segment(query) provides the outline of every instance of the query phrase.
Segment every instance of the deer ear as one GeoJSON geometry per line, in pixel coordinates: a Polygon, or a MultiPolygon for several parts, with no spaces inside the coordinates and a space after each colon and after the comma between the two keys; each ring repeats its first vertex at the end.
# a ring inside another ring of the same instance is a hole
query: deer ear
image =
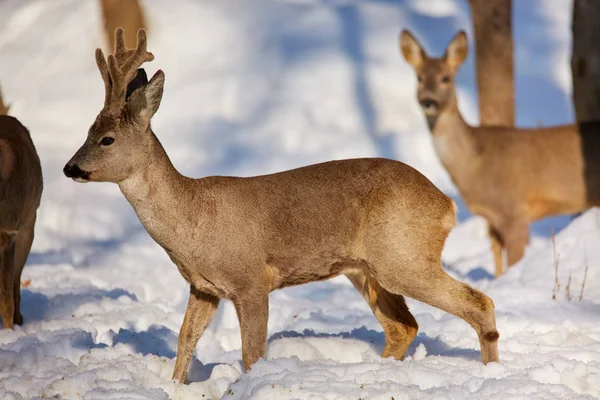
{"type": "Polygon", "coordinates": [[[134,90],[127,103],[127,109],[131,116],[145,118],[149,120],[155,114],[159,107],[162,98],[165,74],[160,70],[158,70],[148,83],[134,90]]]}
{"type": "Polygon", "coordinates": [[[143,68],[139,68],[137,71],[135,78],[128,84],[126,92],[126,101],[127,101],[133,92],[137,89],[144,86],[148,83],[148,79],[145,71],[143,68]]]}
{"type": "Polygon", "coordinates": [[[419,43],[414,37],[408,30],[402,30],[400,37],[400,48],[401,52],[408,63],[410,63],[413,67],[417,68],[421,66],[427,57],[427,56],[422,47],[419,43]]]}
{"type": "Polygon", "coordinates": [[[460,65],[464,62],[467,56],[468,50],[468,42],[465,31],[461,31],[456,34],[449,44],[445,54],[444,59],[453,71],[456,71],[460,65]]]}
{"type": "Polygon", "coordinates": [[[162,70],[158,70],[151,79],[149,83],[145,86],[144,91],[146,99],[148,105],[146,110],[149,114],[149,117],[151,117],[155,114],[159,107],[162,99],[164,83],[165,76],[162,70]]]}

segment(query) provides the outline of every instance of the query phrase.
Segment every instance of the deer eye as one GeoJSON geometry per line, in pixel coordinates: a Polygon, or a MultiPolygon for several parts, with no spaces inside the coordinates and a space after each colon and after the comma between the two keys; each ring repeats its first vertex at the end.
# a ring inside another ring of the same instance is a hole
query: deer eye
{"type": "Polygon", "coordinates": [[[99,143],[103,146],[108,146],[114,143],[114,138],[110,137],[107,136],[107,137],[102,138],[101,142],[99,143]]]}
{"type": "Polygon", "coordinates": [[[450,81],[450,77],[448,76],[443,76],[441,80],[444,83],[449,83],[450,81]]]}

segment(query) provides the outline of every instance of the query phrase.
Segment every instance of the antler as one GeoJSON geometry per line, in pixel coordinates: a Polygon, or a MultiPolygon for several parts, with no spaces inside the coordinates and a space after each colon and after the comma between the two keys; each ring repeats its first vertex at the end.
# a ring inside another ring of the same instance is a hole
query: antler
{"type": "Polygon", "coordinates": [[[115,32],[115,54],[108,55],[107,62],[101,49],[96,49],[96,61],[105,85],[105,100],[104,107],[114,110],[119,110],[125,105],[127,86],[136,75],[138,69],[143,63],[154,59],[153,54],[147,51],[147,44],[146,33],[144,29],[139,30],[137,36],[137,45],[136,49],[127,49],[125,45],[123,28],[118,27],[115,32]]]}

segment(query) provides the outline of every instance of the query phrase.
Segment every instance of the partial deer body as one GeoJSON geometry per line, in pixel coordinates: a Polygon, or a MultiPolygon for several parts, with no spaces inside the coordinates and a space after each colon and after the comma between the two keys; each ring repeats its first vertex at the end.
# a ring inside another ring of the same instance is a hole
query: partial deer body
{"type": "Polygon", "coordinates": [[[40,202],[42,190],[42,176],[40,162],[35,148],[28,131],[17,119],[7,115],[0,115],[0,314],[5,328],[13,329],[14,324],[21,325],[23,320],[20,310],[20,278],[34,238],[34,227],[36,219],[36,212],[40,202]]]}
{"type": "Polygon", "coordinates": [[[273,290],[345,274],[369,303],[386,334],[385,356],[401,358],[417,332],[417,323],[405,304],[405,295],[438,307],[466,320],[479,334],[483,362],[498,361],[493,300],[444,273],[440,259],[447,233],[455,225],[455,208],[453,202],[417,171],[399,162],[382,159],[359,159],[328,162],[274,174],[248,178],[214,176],[201,179],[187,178],[178,173],[150,127],[150,121],[161,100],[164,76],[159,70],[149,82],[135,89],[128,99],[123,89],[146,57],[144,32],[140,31],[138,49],[126,56],[121,31],[116,32],[116,56],[109,56],[108,67],[100,51],[97,60],[107,88],[106,105],[90,129],[87,140],[65,167],[65,175],[79,181],[108,181],[117,183],[153,239],[164,248],[190,286],[189,302],[179,336],[178,353],[173,377],[183,383],[196,343],[211,320],[221,297],[234,302],[241,329],[243,362],[246,369],[265,353],[267,341],[268,295],[273,290]]]}
{"type": "Polygon", "coordinates": [[[522,258],[528,239],[528,226],[531,221],[554,215],[575,213],[600,203],[600,141],[598,134],[600,123],[596,122],[547,128],[525,129],[502,127],[472,127],[464,121],[458,108],[453,77],[466,57],[467,47],[466,37],[462,31],[453,39],[443,58],[430,58],[411,34],[404,30],[401,36],[401,50],[407,61],[413,65],[418,78],[418,98],[432,133],[435,150],[471,211],[486,218],[489,223],[497,277],[503,273],[502,249],[507,249],[507,265],[512,265],[522,258]]]}

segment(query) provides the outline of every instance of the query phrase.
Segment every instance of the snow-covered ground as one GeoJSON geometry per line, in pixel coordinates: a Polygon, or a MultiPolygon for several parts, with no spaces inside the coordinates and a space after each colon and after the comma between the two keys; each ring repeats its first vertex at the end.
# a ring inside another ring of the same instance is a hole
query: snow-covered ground
{"type": "MultiPolygon", "coordinates": [[[[461,209],[461,224],[451,233],[443,257],[451,274],[485,292],[495,300],[501,362],[482,366],[475,332],[461,320],[420,303],[409,301],[421,330],[403,362],[379,358],[385,342],[382,331],[365,302],[344,278],[287,289],[271,294],[268,354],[246,374],[241,373],[239,328],[233,306],[225,300],[197,347],[186,386],[170,381],[176,356],[177,335],[186,305],[188,288],[164,252],[149,238],[115,184],[76,184],[62,176],[61,168],[79,146],[103,101],[103,85],[94,63],[93,48],[103,45],[96,0],[0,0],[0,81],[13,113],[30,129],[44,165],[45,188],[33,251],[23,275],[22,306],[26,323],[12,331],[0,330],[0,399],[60,398],[65,399],[315,399],[586,399],[600,396],[600,221],[595,209],[574,220],[559,217],[537,225],[525,258],[500,279],[494,281],[484,222],[461,209]],[[556,300],[552,300],[556,250],[561,288],[556,300]],[[571,223],[557,235],[555,249],[548,237],[552,227],[558,230],[571,223]],[[587,280],[582,301],[578,299],[587,266],[587,280]],[[567,286],[573,300],[566,300],[567,286]]],[[[176,166],[187,175],[231,174],[249,176],[331,159],[380,155],[403,160],[422,171],[451,196],[457,193],[433,153],[429,135],[415,98],[415,81],[412,70],[398,55],[397,38],[401,28],[410,28],[433,54],[440,54],[458,29],[471,30],[467,0],[307,0],[251,1],[146,0],[145,4],[151,25],[149,47],[157,59],[146,67],[150,74],[161,67],[167,76],[163,103],[153,126],[176,166]]],[[[514,2],[519,125],[570,123],[573,114],[570,99],[570,0],[531,0],[514,2]]],[[[468,121],[477,123],[472,56],[458,75],[460,106],[468,121]]]]}

